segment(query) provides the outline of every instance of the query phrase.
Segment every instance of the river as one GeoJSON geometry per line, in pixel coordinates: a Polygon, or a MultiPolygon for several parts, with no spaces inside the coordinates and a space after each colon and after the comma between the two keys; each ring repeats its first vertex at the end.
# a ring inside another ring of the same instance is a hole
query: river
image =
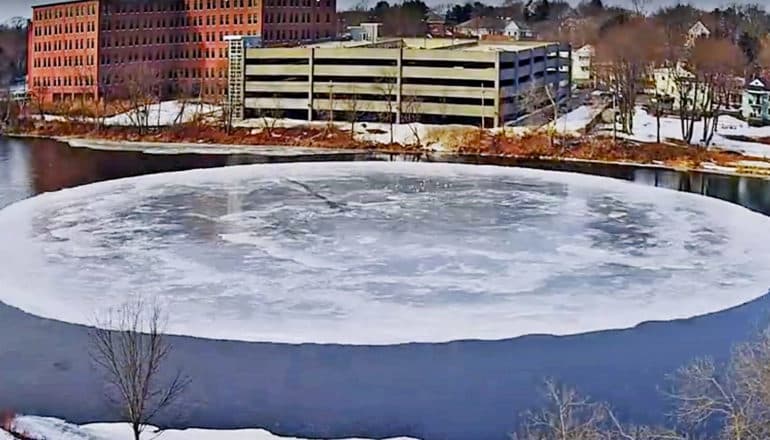
{"type": "MultiPolygon", "coordinates": [[[[181,406],[158,421],[171,428],[192,426],[218,428],[262,427],[280,434],[313,437],[367,436],[374,437],[405,435],[428,439],[504,439],[516,425],[520,412],[538,401],[538,385],[543,377],[556,377],[595,397],[612,403],[624,419],[639,422],[660,422],[667,404],[660,392],[666,375],[694,357],[708,355],[723,361],[734,344],[745,339],[763,325],[770,299],[766,296],[748,304],[706,316],[674,322],[649,322],[632,329],[607,331],[561,337],[534,335],[498,341],[460,341],[442,344],[405,344],[380,347],[310,344],[253,343],[174,337],[171,364],[182,366],[194,381],[181,406]]],[[[113,421],[116,415],[104,404],[101,382],[88,361],[88,328],[37,317],[0,303],[0,407],[31,414],[57,416],[76,422],[113,421]]],[[[0,139],[0,208],[39,193],[105,180],[160,172],[251,163],[298,160],[286,157],[245,155],[161,155],[76,149],[54,141],[0,139]]],[[[514,164],[595,174],[718,197],[770,216],[770,180],[627,166],[443,157],[431,159],[494,164],[514,164]]],[[[334,155],[322,157],[302,156],[302,160],[341,160],[367,158],[361,155],[334,155]]],[[[390,159],[388,155],[369,158],[390,159]]]]}

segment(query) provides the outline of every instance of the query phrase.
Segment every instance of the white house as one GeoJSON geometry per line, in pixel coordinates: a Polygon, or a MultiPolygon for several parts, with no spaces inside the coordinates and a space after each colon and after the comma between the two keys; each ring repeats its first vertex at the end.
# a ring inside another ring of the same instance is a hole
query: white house
{"type": "Polygon", "coordinates": [[[378,42],[380,34],[381,23],[362,23],[357,26],[349,26],[348,31],[353,41],[363,41],[378,42]]]}
{"type": "Polygon", "coordinates": [[[517,40],[531,39],[534,38],[534,32],[529,28],[527,26],[517,22],[514,20],[508,20],[504,28],[503,33],[504,35],[517,40]]]}
{"type": "Polygon", "coordinates": [[[690,47],[694,45],[697,40],[701,38],[707,38],[711,36],[711,32],[708,28],[703,22],[699,20],[688,30],[687,37],[686,46],[690,47]]]}
{"type": "Polygon", "coordinates": [[[517,40],[534,39],[534,32],[527,26],[510,19],[499,17],[476,17],[459,24],[454,28],[457,33],[461,35],[471,36],[481,38],[490,35],[503,35],[512,39],[517,40]]]}
{"type": "Polygon", "coordinates": [[[499,35],[504,28],[503,21],[497,18],[491,17],[475,17],[467,21],[456,25],[454,29],[457,34],[462,35],[480,38],[489,35],[499,35]]]}
{"type": "Polygon", "coordinates": [[[744,91],[743,96],[742,115],[751,125],[770,125],[770,79],[762,78],[755,78],[747,85],[744,91]]]}
{"type": "Polygon", "coordinates": [[[574,84],[585,84],[590,82],[593,78],[592,70],[593,60],[595,56],[595,47],[589,44],[581,47],[573,52],[572,57],[572,80],[574,84]]]}

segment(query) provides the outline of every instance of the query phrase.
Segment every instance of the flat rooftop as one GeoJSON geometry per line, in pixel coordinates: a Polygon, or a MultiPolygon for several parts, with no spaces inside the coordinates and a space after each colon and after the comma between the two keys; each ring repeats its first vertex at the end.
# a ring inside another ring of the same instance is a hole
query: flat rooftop
{"type": "Polygon", "coordinates": [[[36,2],[30,6],[33,9],[44,8],[61,6],[71,4],[84,3],[92,0],[59,0],[61,1],[44,2],[46,3],[36,2]]]}
{"type": "Polygon", "coordinates": [[[405,48],[431,50],[456,50],[493,52],[497,51],[506,52],[515,52],[559,43],[544,41],[518,41],[514,40],[506,41],[488,41],[464,38],[382,38],[375,43],[363,41],[339,40],[308,44],[301,47],[326,48],[356,48],[381,47],[390,43],[396,44],[400,41],[405,48]]]}

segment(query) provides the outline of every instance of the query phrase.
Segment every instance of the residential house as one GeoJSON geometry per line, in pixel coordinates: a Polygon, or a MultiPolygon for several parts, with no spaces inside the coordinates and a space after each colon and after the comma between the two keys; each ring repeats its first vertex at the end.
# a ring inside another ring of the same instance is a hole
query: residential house
{"type": "Polygon", "coordinates": [[[448,24],[445,16],[438,13],[434,11],[429,11],[426,17],[426,21],[428,34],[435,37],[450,36],[452,35],[452,28],[448,24]]]}
{"type": "Polygon", "coordinates": [[[742,115],[749,124],[754,125],[770,125],[770,77],[764,78],[756,78],[750,81],[744,90],[743,97],[742,115]]]}
{"type": "Polygon", "coordinates": [[[475,17],[455,26],[455,32],[457,35],[480,38],[489,35],[498,35],[502,33],[505,28],[505,22],[499,18],[493,17],[475,17]]]}
{"type": "MultiPolygon", "coordinates": [[[[653,69],[651,78],[645,91],[648,95],[666,102],[671,110],[679,110],[682,98],[686,99],[687,105],[701,108],[706,104],[707,92],[701,87],[692,86],[696,80],[696,76],[688,70],[680,63],[674,66],[662,67],[653,69]]],[[[728,92],[727,96],[722,96],[723,101],[722,110],[729,112],[737,112],[742,106],[742,96],[738,91],[744,88],[744,80],[739,77],[732,77],[727,88],[728,92]]]]}
{"type": "Polygon", "coordinates": [[[377,42],[380,38],[382,23],[362,23],[357,26],[349,26],[348,31],[352,41],[360,41],[377,42]]]}
{"type": "Polygon", "coordinates": [[[581,85],[588,84],[592,82],[594,76],[592,71],[593,67],[593,61],[596,53],[594,46],[590,45],[585,45],[574,51],[572,55],[572,80],[574,84],[581,85]]]}
{"type": "Polygon", "coordinates": [[[692,90],[680,89],[683,85],[695,80],[695,75],[687,70],[682,64],[672,66],[655,68],[652,73],[651,89],[646,90],[646,93],[657,98],[669,102],[673,110],[679,110],[683,94],[689,106],[693,105],[700,106],[703,102],[705,95],[701,90],[696,93],[696,87],[689,88],[692,90]]]}
{"type": "Polygon", "coordinates": [[[525,25],[514,20],[508,20],[503,30],[503,34],[515,40],[521,40],[534,39],[535,35],[531,28],[530,28],[525,25]]]}
{"type": "Polygon", "coordinates": [[[704,38],[708,38],[711,36],[711,32],[708,27],[704,24],[702,20],[699,20],[689,29],[687,33],[685,46],[692,47],[698,39],[704,38]]]}

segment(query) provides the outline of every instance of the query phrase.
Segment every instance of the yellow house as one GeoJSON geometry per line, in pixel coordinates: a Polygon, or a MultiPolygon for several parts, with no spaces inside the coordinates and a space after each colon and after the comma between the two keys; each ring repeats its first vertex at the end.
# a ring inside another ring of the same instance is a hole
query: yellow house
{"type": "Polygon", "coordinates": [[[646,91],[649,95],[667,99],[673,105],[673,109],[676,110],[680,108],[682,98],[687,100],[688,106],[692,106],[694,101],[696,106],[701,106],[704,102],[705,95],[701,89],[696,92],[695,87],[687,87],[687,83],[695,80],[695,75],[690,72],[680,64],[669,67],[662,67],[653,69],[652,74],[651,88],[646,91]],[[689,90],[682,90],[681,87],[685,87],[689,90]]]}

